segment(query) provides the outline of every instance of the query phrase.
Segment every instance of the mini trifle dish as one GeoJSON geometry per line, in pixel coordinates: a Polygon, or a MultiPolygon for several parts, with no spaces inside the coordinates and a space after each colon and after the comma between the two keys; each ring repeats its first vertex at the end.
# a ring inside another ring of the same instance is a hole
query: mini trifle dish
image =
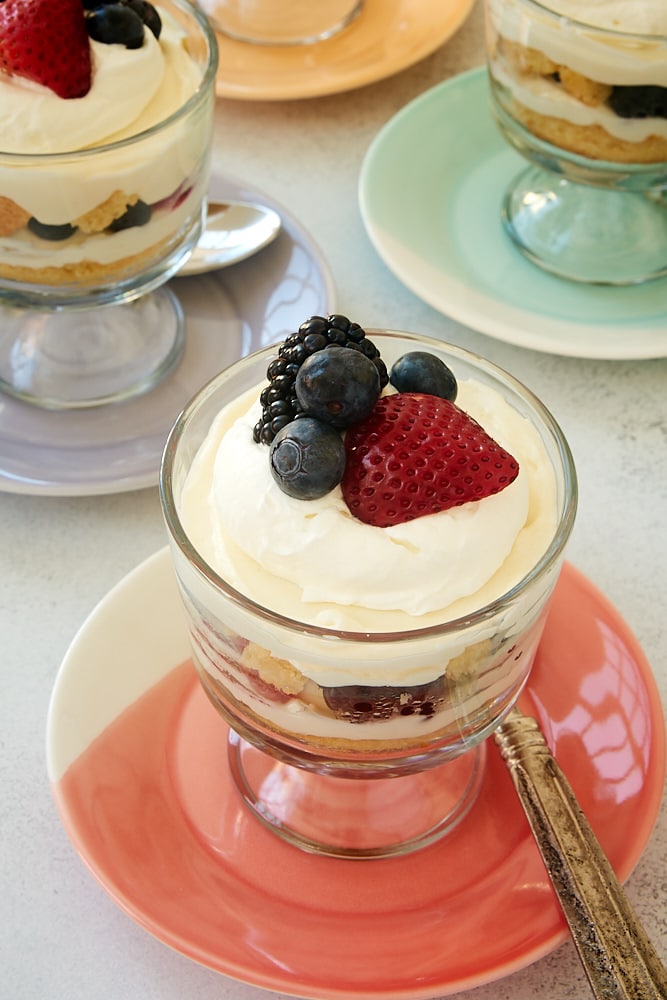
{"type": "Polygon", "coordinates": [[[185,0],[163,0],[155,5],[143,0],[3,0],[0,12],[0,385],[8,392],[48,406],[83,406],[120,398],[151,387],[179,358],[183,344],[183,322],[176,298],[164,288],[149,295],[179,269],[200,235],[208,176],[217,50],[214,36],[204,16],[185,0]]]}
{"type": "Polygon", "coordinates": [[[461,349],[409,334],[364,330],[343,316],[311,317],[279,347],[269,348],[236,363],[208,384],[179,416],[166,445],[160,480],[161,497],[199,678],[210,700],[231,728],[230,763],[238,787],[259,818],[286,838],[312,850],[354,858],[400,853],[435,840],[463,818],[474,801],[484,773],[483,742],[518,699],[533,661],[576,511],[576,480],[569,449],[554,419],[528,391],[500,369],[461,349]]]}
{"type": "Polygon", "coordinates": [[[667,273],[667,5],[657,0],[486,0],[488,63],[493,110],[504,137],[533,164],[510,184],[503,207],[503,218],[509,234],[528,257],[546,269],[569,279],[606,284],[635,284],[667,273]]]}

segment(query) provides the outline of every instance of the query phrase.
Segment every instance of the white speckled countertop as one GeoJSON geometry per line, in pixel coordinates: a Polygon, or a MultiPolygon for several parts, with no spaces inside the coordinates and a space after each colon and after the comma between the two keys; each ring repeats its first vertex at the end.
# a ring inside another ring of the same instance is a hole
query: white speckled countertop
{"type": "MultiPolygon", "coordinates": [[[[398,109],[431,86],[484,60],[481,11],[477,7],[462,29],[436,53],[400,74],[352,93],[295,102],[218,102],[215,167],[248,181],[286,205],[309,230],[327,258],[337,286],[339,310],[370,326],[386,326],[437,335],[488,356],[527,383],[556,414],[570,441],[580,476],[580,509],[568,557],[611,599],[634,631],[652,664],[663,705],[667,704],[667,655],[665,601],[667,590],[667,407],[667,360],[631,362],[582,361],[514,348],[453,322],[421,302],[389,274],[366,238],[357,203],[358,171],[371,139],[398,109]]],[[[152,488],[124,494],[71,499],[0,494],[0,632],[3,647],[1,717],[0,999],[22,1000],[265,1000],[266,991],[239,984],[198,966],[152,938],[116,907],[79,861],[55,812],[46,775],[43,735],[50,692],[60,661],[79,625],[114,583],[166,542],[156,490],[152,488]]],[[[474,992],[475,1000],[586,1000],[591,994],[572,945],[568,943],[535,965],[474,992]]],[[[667,812],[665,801],[650,842],[627,885],[628,894],[664,960],[667,956],[667,812]]]]}

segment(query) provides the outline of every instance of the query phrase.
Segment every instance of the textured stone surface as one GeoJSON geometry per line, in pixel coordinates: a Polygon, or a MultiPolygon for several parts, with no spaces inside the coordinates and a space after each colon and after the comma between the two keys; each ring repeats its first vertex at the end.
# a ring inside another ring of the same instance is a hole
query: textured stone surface
{"type": "MultiPolygon", "coordinates": [[[[385,268],[365,235],[357,205],[358,172],[367,148],[379,129],[406,103],[443,79],[484,61],[481,13],[477,8],[458,34],[432,56],[394,77],[349,94],[285,103],[218,101],[215,167],[258,187],[285,204],[310,231],[327,257],[338,288],[339,308],[363,324],[391,327],[440,336],[486,355],[532,387],[558,417],[570,441],[579,470],[581,496],[578,520],[568,556],[604,592],[632,626],[654,669],[663,703],[667,704],[667,645],[665,637],[667,466],[665,412],[666,360],[635,362],[584,361],[536,353],[493,340],[440,315],[403,287],[385,268]]],[[[3,694],[0,703],[2,852],[0,862],[0,955],[2,998],[101,1000],[266,1000],[266,991],[234,983],[188,961],[148,935],[115,906],[80,863],[60,823],[51,800],[44,759],[44,731],[49,695],[61,658],[81,622],[114,583],[166,541],[156,489],[114,496],[68,499],[0,495],[0,632],[3,648],[3,694]]],[[[572,945],[567,943],[547,958],[501,982],[476,989],[475,1000],[588,1000],[590,992],[572,945]]],[[[628,894],[664,960],[667,956],[666,808],[664,804],[654,834],[627,885],[628,894]]]]}

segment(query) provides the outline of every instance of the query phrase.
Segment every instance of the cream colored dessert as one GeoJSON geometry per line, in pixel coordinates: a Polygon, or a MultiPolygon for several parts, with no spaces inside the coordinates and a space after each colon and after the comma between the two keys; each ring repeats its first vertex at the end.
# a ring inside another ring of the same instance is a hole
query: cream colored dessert
{"type": "Polygon", "coordinates": [[[202,166],[207,153],[208,125],[204,114],[175,121],[172,126],[154,129],[181,109],[200,86],[203,72],[189,53],[185,31],[168,11],[159,7],[162,28],[159,40],[146,28],[142,48],[130,49],[121,44],[104,44],[91,40],[92,84],[84,98],[63,99],[49,89],[21,77],[0,74],[0,276],[22,282],[54,284],[95,281],[101,278],[116,279],[166,249],[190,224],[202,198],[202,166]],[[146,206],[137,223],[124,227],[121,221],[129,208],[146,206]],[[44,238],[41,227],[65,227],[61,238],[44,238]],[[154,133],[124,143],[152,128],[154,133]]]}
{"type": "Polygon", "coordinates": [[[210,595],[185,567],[180,568],[197,625],[192,634],[198,669],[211,700],[238,715],[250,714],[258,725],[320,745],[393,747],[454,734],[458,740],[491,703],[501,706],[525,679],[543,625],[542,594],[554,584],[551,574],[511,609],[500,625],[496,618],[434,638],[420,630],[467,616],[503,595],[522,580],[548,550],[558,521],[556,481],[552,463],[536,428],[488,385],[473,380],[459,381],[457,403],[519,461],[520,473],[512,484],[494,496],[387,528],[374,527],[353,518],[338,487],[319,500],[305,501],[286,496],[271,477],[267,447],[252,441],[261,385],[244,394],[218,414],[190,468],[179,503],[179,517],[190,543],[221,578],[251,601],[293,621],[356,635],[329,638],[282,629],[280,621],[264,622],[248,610],[225,603],[217,622],[196,609],[210,602],[210,595]],[[399,645],[391,639],[400,632],[415,632],[413,641],[399,645]]]}
{"type": "MultiPolygon", "coordinates": [[[[520,580],[553,535],[555,519],[553,475],[535,430],[494,391],[478,383],[460,382],[457,403],[517,458],[522,472],[508,488],[484,500],[380,530],[351,516],[339,486],[319,500],[296,500],[282,492],[270,474],[267,448],[254,444],[251,431],[259,415],[259,386],[218,415],[192,467],[182,499],[181,514],[190,539],[209,564],[234,587],[258,603],[292,619],[327,628],[361,632],[391,632],[425,627],[462,616],[496,598],[520,580]]],[[[340,682],[341,668],[331,671],[330,683],[340,682]]],[[[378,682],[371,674],[362,682],[378,682]]]]}
{"type": "Polygon", "coordinates": [[[500,104],[532,133],[554,145],[589,158],[624,163],[652,163],[667,160],[667,6],[660,0],[548,0],[541,4],[526,3],[522,0],[491,0],[488,4],[490,69],[500,104]]]}

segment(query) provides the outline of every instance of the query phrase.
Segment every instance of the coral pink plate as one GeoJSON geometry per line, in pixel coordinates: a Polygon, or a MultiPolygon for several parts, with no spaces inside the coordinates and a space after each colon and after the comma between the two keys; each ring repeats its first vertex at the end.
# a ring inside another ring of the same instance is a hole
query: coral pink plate
{"type": "MultiPolygon", "coordinates": [[[[244,810],[230,780],[225,751],[226,729],[200,690],[189,661],[185,626],[165,549],[137,568],[104,599],[79,631],[59,671],[49,709],[47,747],[53,793],[66,831],[85,862],[116,902],[142,926],[174,949],[228,976],[261,987],[301,997],[410,1000],[454,993],[507,975],[547,954],[567,937],[565,925],[522,812],[495,747],[490,749],[481,797],[461,825],[441,842],[405,858],[363,862],[317,858],[281,842],[244,810]]],[[[645,847],[658,812],[665,770],[665,732],[658,695],[643,653],[619,614],[581,574],[565,565],[522,707],[535,714],[621,880],[628,876],[645,847]]]]}

